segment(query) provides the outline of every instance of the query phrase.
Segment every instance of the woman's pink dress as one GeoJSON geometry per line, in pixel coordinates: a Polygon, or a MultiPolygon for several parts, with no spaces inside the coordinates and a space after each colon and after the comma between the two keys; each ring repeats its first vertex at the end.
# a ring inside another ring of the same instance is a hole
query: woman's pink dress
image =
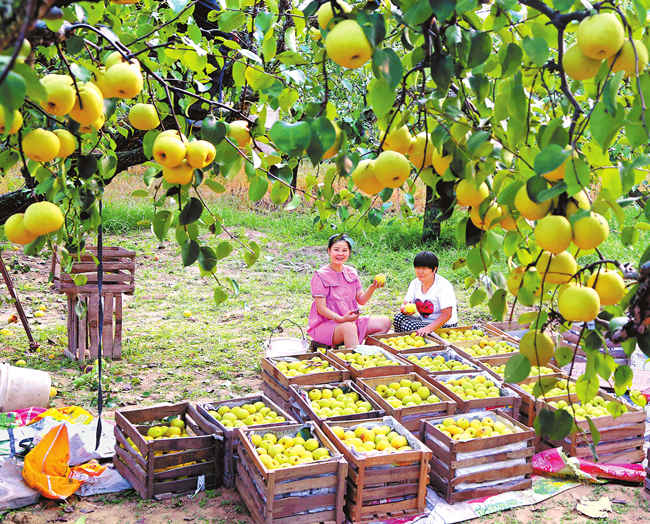
{"type": "MultiPolygon", "coordinates": [[[[311,292],[313,297],[325,297],[327,307],[332,311],[340,315],[344,315],[351,311],[357,310],[359,305],[356,299],[358,292],[363,289],[355,268],[344,265],[341,272],[334,271],[330,266],[326,265],[316,271],[311,281],[311,292]]],[[[315,300],[311,307],[309,318],[308,333],[314,341],[331,346],[334,330],[339,323],[333,320],[329,320],[318,313],[315,300]]],[[[366,336],[369,317],[359,317],[356,322],[359,341],[362,342],[366,336]]]]}

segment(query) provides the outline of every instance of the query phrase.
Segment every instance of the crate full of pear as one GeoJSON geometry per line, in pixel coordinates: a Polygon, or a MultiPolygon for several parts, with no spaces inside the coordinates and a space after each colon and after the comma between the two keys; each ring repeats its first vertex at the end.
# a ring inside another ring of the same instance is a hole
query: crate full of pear
{"type": "Polygon", "coordinates": [[[237,428],[251,428],[260,429],[266,427],[288,425],[296,422],[292,416],[266,396],[260,394],[197,405],[197,410],[207,427],[211,428],[215,437],[223,441],[223,446],[219,449],[223,452],[219,458],[223,463],[223,486],[230,488],[234,487],[234,479],[236,471],[237,451],[237,428]]]}

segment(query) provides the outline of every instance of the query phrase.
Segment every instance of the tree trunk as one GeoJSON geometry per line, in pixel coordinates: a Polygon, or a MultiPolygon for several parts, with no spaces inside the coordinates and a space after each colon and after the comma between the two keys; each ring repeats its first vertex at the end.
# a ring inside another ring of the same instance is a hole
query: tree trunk
{"type": "Polygon", "coordinates": [[[442,222],[450,218],[453,212],[455,200],[455,183],[451,182],[439,181],[436,187],[436,193],[430,186],[426,185],[426,197],[423,221],[422,241],[426,243],[439,240],[441,233],[441,226],[442,222]]]}

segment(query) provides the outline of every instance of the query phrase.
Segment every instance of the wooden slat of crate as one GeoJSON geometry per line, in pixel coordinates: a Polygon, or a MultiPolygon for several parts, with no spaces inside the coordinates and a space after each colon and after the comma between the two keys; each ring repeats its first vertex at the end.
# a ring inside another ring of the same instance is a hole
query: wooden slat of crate
{"type": "Polygon", "coordinates": [[[293,377],[289,377],[283,374],[277,367],[274,361],[283,360],[279,358],[271,358],[265,357],[261,359],[261,366],[262,370],[272,377],[285,388],[288,389],[291,384],[309,385],[314,384],[321,384],[333,382],[340,382],[349,379],[349,373],[346,369],[328,359],[325,354],[313,353],[307,353],[292,356],[291,358],[299,360],[309,360],[315,357],[320,357],[328,361],[335,371],[330,371],[304,374],[293,377]]]}
{"type": "MultiPolygon", "coordinates": [[[[385,424],[388,419],[396,420],[390,417],[360,421],[349,421],[332,424],[325,422],[322,429],[332,441],[348,462],[348,488],[346,509],[349,520],[353,522],[362,522],[368,520],[376,520],[382,516],[393,515],[410,515],[422,513],[426,503],[426,487],[428,480],[429,461],[431,457],[430,449],[418,442],[420,448],[407,451],[364,456],[355,455],[332,431],[333,426],[349,428],[368,423],[385,424]],[[400,495],[410,497],[401,501],[385,502],[400,495]]],[[[409,432],[405,430],[399,432],[403,434],[409,432]]]]}
{"type": "Polygon", "coordinates": [[[339,357],[336,353],[354,353],[355,351],[351,349],[329,351],[324,355],[327,359],[348,371],[350,375],[355,381],[360,378],[370,378],[412,372],[415,370],[415,366],[400,359],[397,356],[378,346],[378,351],[382,352],[396,364],[392,365],[358,369],[339,357]]]}
{"type": "Polygon", "coordinates": [[[317,423],[320,427],[324,421],[335,423],[339,421],[354,420],[383,417],[385,413],[383,408],[370,396],[363,391],[358,385],[351,381],[338,382],[324,385],[308,385],[304,386],[296,385],[291,385],[292,405],[292,412],[296,417],[303,420],[310,419],[317,423]],[[369,402],[373,409],[364,413],[357,413],[346,415],[341,415],[324,418],[319,417],[312,408],[311,403],[304,395],[308,395],[310,390],[317,388],[321,389],[324,387],[331,389],[338,387],[342,389],[344,393],[352,391],[356,392],[362,400],[369,402]]]}
{"type": "Polygon", "coordinates": [[[260,461],[249,439],[249,435],[256,431],[255,429],[238,430],[238,451],[240,458],[237,464],[236,486],[255,522],[276,524],[343,523],[344,519],[343,510],[347,464],[336,448],[319,428],[312,422],[287,426],[267,427],[266,431],[298,431],[307,425],[322,445],[330,450],[331,458],[311,463],[274,470],[267,470],[260,461]],[[303,494],[307,489],[330,489],[329,493],[303,494]],[[310,513],[308,512],[325,506],[333,506],[333,508],[310,513]]]}
{"type": "Polygon", "coordinates": [[[261,389],[264,395],[287,412],[291,411],[291,405],[289,389],[284,387],[271,376],[263,371],[262,374],[262,381],[261,389]]]}
{"type": "MultiPolygon", "coordinates": [[[[369,335],[366,339],[366,344],[371,345],[376,345],[385,349],[394,354],[400,354],[407,350],[400,350],[391,346],[388,341],[392,338],[416,334],[416,331],[407,331],[409,332],[404,332],[384,334],[379,334],[369,335]]],[[[422,336],[428,343],[427,345],[415,348],[411,348],[409,349],[426,350],[433,351],[442,349],[442,346],[439,341],[434,338],[427,335],[422,336]]]]}
{"type": "MultiPolygon", "coordinates": [[[[476,361],[491,374],[500,380],[504,380],[504,376],[499,374],[491,369],[489,366],[498,366],[507,364],[508,360],[514,355],[506,355],[491,357],[483,357],[479,360],[476,361]]],[[[565,373],[559,368],[551,363],[547,363],[544,367],[547,367],[553,370],[553,373],[546,375],[542,375],[543,377],[557,375],[565,376],[565,373]]],[[[533,378],[538,376],[532,374],[527,378],[533,378]]]]}
{"type": "Polygon", "coordinates": [[[415,372],[403,374],[372,378],[359,379],[358,383],[365,393],[372,398],[386,411],[387,415],[392,416],[419,439],[421,435],[421,419],[455,413],[456,409],[456,402],[433,383],[415,372]],[[440,398],[440,402],[432,404],[425,404],[395,408],[391,405],[376,391],[376,387],[382,384],[388,385],[392,382],[399,382],[402,378],[423,383],[431,392],[440,398]]]}
{"type": "Polygon", "coordinates": [[[256,429],[268,427],[276,427],[280,425],[286,425],[295,424],[296,420],[287,412],[265,395],[258,394],[249,396],[214,402],[199,404],[196,407],[199,416],[202,417],[204,424],[211,429],[212,433],[223,441],[223,445],[220,449],[223,454],[217,458],[223,462],[223,485],[228,488],[234,487],[234,483],[237,457],[236,453],[237,447],[237,428],[228,428],[210,415],[209,411],[213,409],[216,411],[222,406],[235,407],[248,403],[252,404],[256,402],[260,401],[286,419],[285,422],[279,423],[258,424],[253,426],[243,426],[244,428],[249,427],[256,429]]]}
{"type": "Polygon", "coordinates": [[[518,433],[460,441],[455,441],[434,427],[445,419],[440,417],[423,421],[424,442],[432,451],[430,478],[431,484],[450,503],[503,493],[508,491],[526,489],[532,486],[531,474],[532,470],[531,458],[534,453],[535,432],[500,410],[495,412],[478,412],[465,415],[456,415],[450,418],[495,416],[506,420],[520,430],[518,433]],[[477,486],[464,490],[457,490],[458,485],[465,483],[482,483],[491,482],[496,480],[504,480],[496,485],[477,486]],[[491,468],[471,473],[459,474],[457,470],[489,463],[491,468]],[[523,442],[526,446],[521,449],[500,451],[489,454],[489,450],[523,442]],[[524,459],[526,463],[518,465],[505,465],[500,467],[500,463],[515,459],[524,459]],[[459,453],[484,452],[472,458],[460,458],[459,453]]]}
{"type": "MultiPolygon", "coordinates": [[[[607,463],[624,462],[634,463],[643,461],[644,455],[643,448],[646,423],[645,410],[627,405],[628,411],[615,418],[610,415],[592,418],[592,421],[600,433],[600,442],[595,446],[599,461],[607,463]]],[[[581,458],[593,458],[590,446],[592,439],[590,429],[587,420],[575,421],[576,425],[582,432],[574,432],[560,442],[544,437],[545,442],[555,447],[561,446],[567,454],[581,458]]],[[[553,411],[557,409],[550,405],[545,400],[538,400],[536,408],[539,410],[543,408],[553,411]]],[[[614,397],[601,390],[598,394],[607,401],[617,401],[614,397]]],[[[569,396],[573,403],[579,403],[576,395],[569,396]]],[[[567,395],[555,398],[567,400],[567,395]]]]}
{"type": "Polygon", "coordinates": [[[415,372],[425,377],[434,377],[438,375],[450,375],[475,371],[483,371],[485,368],[479,361],[472,357],[462,355],[451,346],[439,346],[440,350],[428,350],[422,351],[418,348],[403,351],[398,354],[399,358],[407,362],[415,367],[415,372]],[[451,359],[465,362],[474,367],[469,369],[461,370],[433,371],[413,362],[407,359],[411,355],[415,355],[419,358],[426,356],[431,356],[435,358],[436,354],[447,355],[451,356],[451,359]]]}
{"type": "Polygon", "coordinates": [[[186,402],[172,405],[167,404],[139,409],[119,411],[115,413],[116,424],[114,431],[118,443],[114,463],[119,472],[128,479],[142,498],[149,498],[168,493],[177,493],[196,489],[199,475],[204,475],[207,489],[220,485],[222,474],[221,464],[218,460],[220,441],[214,438],[194,407],[186,402]],[[187,428],[198,436],[172,438],[147,441],[143,436],[146,426],[142,423],[151,423],[170,416],[180,416],[185,422],[187,428]],[[175,453],[157,456],[156,451],[175,451],[175,453]],[[174,468],[164,472],[155,470],[168,467],[174,468]],[[185,466],[178,465],[196,461],[197,464],[185,466]],[[131,438],[135,448],[126,439],[131,438]]]}
{"type": "MultiPolygon", "coordinates": [[[[473,399],[465,400],[461,398],[448,388],[445,384],[445,379],[457,379],[461,377],[461,373],[456,375],[447,375],[435,377],[431,379],[434,385],[454,400],[457,404],[456,413],[466,413],[472,410],[500,408],[511,407],[511,412],[515,418],[520,409],[521,402],[521,398],[517,391],[513,389],[509,384],[502,383],[500,388],[511,394],[498,397],[494,397],[481,399],[473,399]]],[[[496,380],[494,377],[486,372],[479,373],[466,373],[465,375],[474,377],[475,375],[483,374],[498,385],[501,381],[496,380]]]]}

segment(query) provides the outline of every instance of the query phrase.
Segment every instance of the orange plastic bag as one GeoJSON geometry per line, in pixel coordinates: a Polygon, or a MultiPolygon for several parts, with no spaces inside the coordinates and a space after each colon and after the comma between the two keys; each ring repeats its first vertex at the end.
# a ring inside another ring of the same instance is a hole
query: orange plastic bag
{"type": "Polygon", "coordinates": [[[43,496],[53,499],[65,499],[77,491],[82,484],[89,478],[101,475],[107,467],[93,461],[71,468],[69,466],[69,443],[67,427],[64,423],[51,429],[45,436],[25,457],[22,475],[27,485],[40,492],[43,496]]]}

